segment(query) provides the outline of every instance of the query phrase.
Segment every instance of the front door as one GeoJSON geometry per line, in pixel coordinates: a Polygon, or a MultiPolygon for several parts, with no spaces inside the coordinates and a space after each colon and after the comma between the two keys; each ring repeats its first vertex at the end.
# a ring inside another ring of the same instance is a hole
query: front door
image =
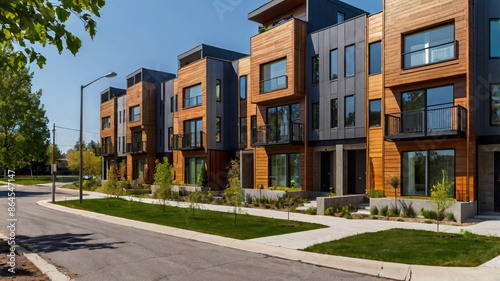
{"type": "Polygon", "coordinates": [[[494,181],[494,211],[496,212],[500,212],[500,152],[495,152],[495,162],[494,167],[495,171],[494,176],[495,176],[494,181]]]}
{"type": "Polygon", "coordinates": [[[331,158],[331,152],[321,152],[321,191],[324,192],[330,192],[331,182],[331,161],[330,156],[331,158]]]}
{"type": "Polygon", "coordinates": [[[356,150],[349,150],[347,154],[348,154],[348,175],[347,179],[348,183],[347,182],[348,188],[348,194],[356,194],[356,178],[357,180],[356,171],[356,166],[357,168],[356,161],[356,150]]]}

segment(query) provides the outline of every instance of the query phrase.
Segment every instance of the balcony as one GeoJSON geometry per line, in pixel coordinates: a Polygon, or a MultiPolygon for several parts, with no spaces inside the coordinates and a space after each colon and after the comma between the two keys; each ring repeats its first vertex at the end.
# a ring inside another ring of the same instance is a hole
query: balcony
{"type": "Polygon", "coordinates": [[[104,145],[96,149],[96,156],[103,156],[105,157],[110,156],[114,156],[116,153],[116,147],[111,145],[112,144],[106,144],[108,145],[104,145]]]}
{"type": "Polygon", "coordinates": [[[462,138],[466,136],[467,122],[467,110],[461,106],[448,107],[432,109],[424,109],[408,111],[386,115],[386,128],[385,139],[396,141],[441,138],[462,138]]]}
{"type": "Polygon", "coordinates": [[[132,143],[127,143],[126,149],[126,153],[129,154],[146,154],[147,152],[146,153],[147,142],[134,142],[132,143]]]}
{"type": "Polygon", "coordinates": [[[278,145],[295,144],[304,144],[304,128],[303,124],[297,123],[290,123],[282,123],[278,126],[272,125],[266,125],[252,128],[252,136],[251,145],[255,147],[264,146],[278,145]]]}
{"type": "Polygon", "coordinates": [[[196,96],[191,98],[185,99],[183,101],[184,108],[187,108],[202,104],[202,96],[200,95],[201,96],[196,96]]]}
{"type": "Polygon", "coordinates": [[[203,142],[204,136],[204,132],[200,131],[193,133],[187,133],[179,135],[174,135],[172,139],[172,146],[173,150],[199,150],[204,149],[203,142]]]}
{"type": "Polygon", "coordinates": [[[452,41],[446,43],[409,52],[402,54],[403,60],[403,68],[406,69],[437,63],[450,60],[453,60],[457,58],[456,52],[457,48],[457,41],[452,41]]]}
{"type": "Polygon", "coordinates": [[[288,88],[288,78],[287,74],[282,76],[277,77],[267,80],[261,81],[260,84],[260,93],[266,93],[282,89],[284,89],[288,88]]]}

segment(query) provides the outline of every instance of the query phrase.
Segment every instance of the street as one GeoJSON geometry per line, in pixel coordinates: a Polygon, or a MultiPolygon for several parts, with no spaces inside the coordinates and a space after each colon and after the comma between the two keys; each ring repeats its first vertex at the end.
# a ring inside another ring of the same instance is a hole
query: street
{"type": "MultiPolygon", "coordinates": [[[[50,198],[50,188],[45,186],[16,186],[17,241],[30,250],[39,254],[67,275],[78,280],[260,280],[380,280],[375,278],[265,256],[169,236],[117,225],[47,209],[36,204],[37,201],[50,198]]],[[[7,218],[7,193],[3,187],[0,193],[2,200],[0,207],[0,218],[5,225],[7,218]]],[[[77,195],[77,190],[58,191],[56,198],[71,197],[77,195]]],[[[0,233],[7,234],[6,228],[2,227],[0,233]]]]}

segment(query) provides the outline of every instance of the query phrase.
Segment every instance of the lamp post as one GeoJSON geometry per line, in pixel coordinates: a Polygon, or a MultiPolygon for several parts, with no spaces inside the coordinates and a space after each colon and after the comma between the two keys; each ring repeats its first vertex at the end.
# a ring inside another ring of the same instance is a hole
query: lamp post
{"type": "Polygon", "coordinates": [[[102,76],[87,84],[81,86],[81,96],[80,117],[80,130],[79,147],[80,151],[79,168],[79,194],[80,204],[82,204],[83,196],[83,188],[82,190],[83,184],[83,91],[86,87],[103,78],[111,78],[117,76],[116,72],[111,72],[107,74],[102,76]]]}

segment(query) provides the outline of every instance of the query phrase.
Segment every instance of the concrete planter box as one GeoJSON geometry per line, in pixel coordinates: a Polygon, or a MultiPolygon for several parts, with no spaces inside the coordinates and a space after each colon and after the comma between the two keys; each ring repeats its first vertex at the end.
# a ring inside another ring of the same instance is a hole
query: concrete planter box
{"type": "MultiPolygon", "coordinates": [[[[454,205],[447,209],[444,213],[453,213],[455,218],[458,223],[463,223],[468,219],[474,217],[477,213],[477,202],[455,202],[454,205]]],[[[413,208],[417,214],[418,217],[422,208],[429,211],[436,211],[436,207],[431,200],[409,199],[398,199],[398,208],[402,207],[400,202],[403,201],[408,205],[411,203],[413,208]]],[[[377,207],[380,211],[380,208],[387,206],[390,208],[394,206],[395,202],[394,198],[370,198],[370,207],[377,207]]]]}
{"type": "MultiPolygon", "coordinates": [[[[180,192],[178,193],[182,196],[186,196],[190,193],[198,191],[202,191],[205,192],[209,190],[209,187],[189,186],[172,185],[171,187],[171,191],[174,192],[180,192]]],[[[151,189],[152,194],[154,194],[155,191],[160,188],[160,185],[153,185],[152,184],[151,189]]]]}
{"type": "Polygon", "coordinates": [[[306,198],[305,199],[309,198],[309,192],[305,191],[288,192],[288,194],[284,191],[272,190],[268,190],[262,189],[264,190],[256,189],[242,189],[242,196],[243,200],[246,200],[247,196],[249,196],[253,198],[264,198],[264,197],[270,200],[278,200],[281,198],[285,198],[285,196],[292,198],[298,195],[302,198],[306,198]]]}
{"type": "Polygon", "coordinates": [[[333,207],[333,208],[337,208],[351,204],[351,205],[356,206],[359,204],[363,203],[365,199],[365,195],[364,194],[362,195],[350,195],[331,197],[318,197],[317,200],[317,214],[320,215],[324,215],[326,209],[333,207]]]}

